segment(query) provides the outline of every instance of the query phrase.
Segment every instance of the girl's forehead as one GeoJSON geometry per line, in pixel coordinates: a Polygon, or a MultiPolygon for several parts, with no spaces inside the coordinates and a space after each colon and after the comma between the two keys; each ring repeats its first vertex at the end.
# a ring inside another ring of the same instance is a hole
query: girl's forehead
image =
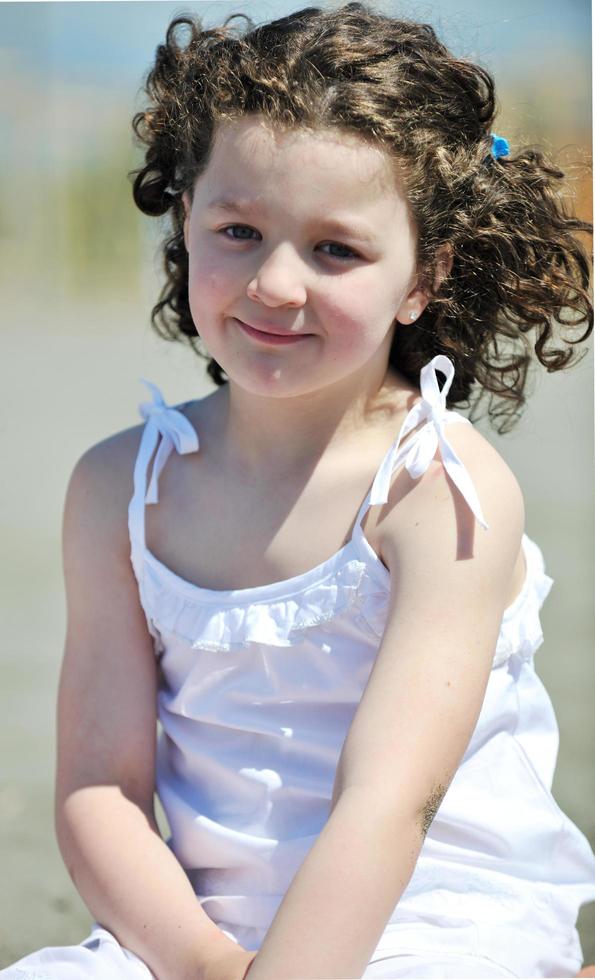
{"type": "Polygon", "coordinates": [[[302,152],[307,155],[318,147],[323,151],[336,153],[346,157],[357,156],[368,159],[379,167],[391,162],[389,155],[379,142],[375,144],[349,128],[336,126],[331,127],[300,124],[292,126],[285,126],[254,112],[240,117],[218,120],[215,129],[214,144],[223,147],[231,142],[249,151],[256,150],[271,157],[284,152],[302,152]]]}
{"type": "Polygon", "coordinates": [[[313,192],[318,184],[336,188],[337,193],[348,189],[363,198],[381,195],[402,196],[403,190],[395,161],[380,144],[375,144],[346,129],[298,126],[289,129],[255,114],[218,121],[208,167],[204,173],[208,183],[226,181],[231,176],[245,185],[252,183],[260,184],[265,188],[271,188],[273,180],[288,184],[295,178],[300,182],[305,181],[306,175],[314,178],[313,192]]]}

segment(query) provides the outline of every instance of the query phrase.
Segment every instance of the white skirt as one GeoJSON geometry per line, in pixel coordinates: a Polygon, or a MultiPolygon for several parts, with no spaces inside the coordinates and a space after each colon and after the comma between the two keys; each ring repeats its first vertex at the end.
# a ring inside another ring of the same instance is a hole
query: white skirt
{"type": "Polygon", "coordinates": [[[64,946],[47,947],[31,953],[4,969],[0,970],[0,980],[156,980],[155,976],[145,963],[135,954],[121,945],[112,933],[95,923],[90,934],[81,944],[64,946]]]}
{"type": "MultiPolygon", "coordinates": [[[[79,945],[47,947],[27,955],[5,969],[0,970],[0,980],[156,980],[155,976],[143,961],[131,951],[122,946],[111,932],[95,923],[89,936],[79,945]]],[[[419,952],[415,954],[386,955],[371,961],[364,973],[362,980],[395,980],[399,978],[454,978],[476,980],[492,978],[509,978],[517,976],[504,967],[483,956],[445,952],[440,954],[419,952]]]]}

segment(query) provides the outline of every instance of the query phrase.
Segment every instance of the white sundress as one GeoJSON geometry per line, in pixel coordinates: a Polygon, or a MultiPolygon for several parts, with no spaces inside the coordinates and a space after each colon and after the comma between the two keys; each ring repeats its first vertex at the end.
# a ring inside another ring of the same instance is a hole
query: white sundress
{"type": "MultiPolygon", "coordinates": [[[[389,603],[390,574],[364,537],[361,523],[369,507],[386,502],[392,475],[403,462],[414,479],[424,473],[439,447],[442,462],[483,528],[487,528],[471,479],[446,438],[447,424],[470,422],[445,406],[455,367],[439,354],[420,371],[421,395],[381,463],[347,544],[322,564],[293,578],[264,586],[226,591],[202,588],[183,580],[146,549],[144,505],[158,503],[158,477],[172,449],[185,454],[199,450],[197,433],[180,407],[169,407],[152,383],[153,402],[139,406],[145,425],[134,470],[134,491],[129,508],[131,557],[162,677],[158,698],[159,731],[156,788],[172,831],[168,844],[185,870],[204,911],[225,933],[249,950],[258,950],[295,873],[328,818],[337,760],[381,643],[389,603]],[[401,438],[426,418],[425,424],[401,447],[401,438]],[[151,477],[147,488],[148,466],[157,446],[151,477]],[[436,369],[447,377],[440,390],[436,369]]],[[[524,533],[522,540],[527,569],[522,591],[504,613],[482,709],[465,755],[428,831],[413,874],[387,924],[363,977],[573,977],[583,965],[576,921],[580,905],[595,898],[595,856],[586,838],[550,794],[558,747],[558,730],[552,703],[534,668],[534,654],[544,639],[538,612],[552,585],[539,546],[524,533]]],[[[0,980],[146,980],[153,976],[147,965],[97,922],[81,945],[41,948],[0,972],[0,980]]]]}

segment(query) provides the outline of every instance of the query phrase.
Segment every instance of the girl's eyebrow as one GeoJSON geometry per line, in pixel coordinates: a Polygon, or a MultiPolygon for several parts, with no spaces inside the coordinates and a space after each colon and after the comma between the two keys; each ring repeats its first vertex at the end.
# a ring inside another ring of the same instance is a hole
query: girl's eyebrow
{"type": "MultiPolygon", "coordinates": [[[[326,226],[337,234],[356,238],[371,245],[376,244],[379,240],[372,230],[354,221],[345,222],[335,218],[325,216],[316,219],[316,223],[326,226]]],[[[217,198],[207,204],[207,210],[217,210],[236,213],[242,211],[255,213],[261,211],[261,206],[257,201],[243,200],[235,200],[227,198],[217,198]]]]}
{"type": "Polygon", "coordinates": [[[244,210],[258,210],[258,204],[247,199],[243,201],[239,200],[237,201],[227,198],[217,198],[207,204],[207,209],[217,209],[227,211],[244,210]]]}

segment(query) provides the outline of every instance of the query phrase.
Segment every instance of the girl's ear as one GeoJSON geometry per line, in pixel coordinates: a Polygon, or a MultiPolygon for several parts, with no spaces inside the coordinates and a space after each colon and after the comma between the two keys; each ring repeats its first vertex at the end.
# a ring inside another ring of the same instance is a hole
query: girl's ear
{"type": "MultiPolygon", "coordinates": [[[[397,314],[396,319],[402,323],[410,324],[418,318],[429,303],[431,298],[423,288],[415,286],[406,297],[397,314]]],[[[451,245],[447,244],[440,247],[436,256],[436,271],[433,286],[436,292],[439,288],[441,283],[451,272],[453,261],[453,253],[451,245]]]]}
{"type": "Polygon", "coordinates": [[[184,244],[185,242],[186,251],[189,251],[189,224],[191,207],[191,203],[189,195],[187,191],[184,191],[182,195],[182,200],[185,212],[185,216],[183,226],[184,244]]]}

